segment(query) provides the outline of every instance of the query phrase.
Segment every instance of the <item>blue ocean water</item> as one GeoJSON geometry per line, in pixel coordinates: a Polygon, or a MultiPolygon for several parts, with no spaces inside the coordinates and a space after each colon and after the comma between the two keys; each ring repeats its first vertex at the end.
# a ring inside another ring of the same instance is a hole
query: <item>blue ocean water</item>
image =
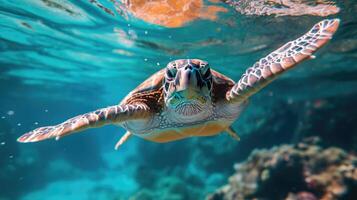
{"type": "MultiPolygon", "coordinates": [[[[132,16],[127,18],[116,13],[112,16],[89,1],[59,0],[0,0],[0,199],[21,199],[26,200],[47,199],[201,199],[227,182],[228,176],[234,172],[233,164],[245,160],[254,149],[269,148],[282,143],[294,143],[306,136],[320,136],[326,146],[333,145],[355,153],[357,149],[356,135],[357,65],[357,1],[336,2],[341,9],[340,13],[326,18],[341,18],[341,25],[333,40],[316,54],[316,59],[304,62],[295,69],[287,73],[253,97],[248,108],[233,126],[242,137],[241,142],[234,141],[226,134],[204,138],[192,138],[165,144],[158,144],[133,138],[124,144],[118,151],[114,151],[114,145],[126,130],[111,126],[89,130],[57,141],[53,140],[29,144],[16,143],[16,138],[28,131],[41,126],[56,124],[76,115],[117,103],[146,78],[167,65],[170,61],[181,58],[198,58],[208,61],[213,68],[237,81],[245,69],[270,52],[307,31],[316,23],[326,17],[310,16],[244,16],[222,3],[228,12],[219,13],[216,20],[199,19],[180,27],[170,28],[148,23],[132,16]]],[[[105,6],[115,11],[111,1],[100,1],[105,6]]]]}

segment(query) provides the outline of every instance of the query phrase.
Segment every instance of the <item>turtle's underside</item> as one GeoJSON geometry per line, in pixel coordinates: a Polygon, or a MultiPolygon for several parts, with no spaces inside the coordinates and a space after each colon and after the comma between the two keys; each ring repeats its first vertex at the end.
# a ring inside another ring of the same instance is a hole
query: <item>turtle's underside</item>
{"type": "Polygon", "coordinates": [[[338,19],[320,21],[309,32],[297,39],[288,43],[257,62],[244,73],[239,81],[235,82],[229,78],[210,68],[207,62],[197,59],[183,59],[170,62],[167,67],[157,72],[128,94],[120,104],[101,109],[77,116],[57,125],[38,128],[19,137],[18,142],[34,142],[50,138],[58,139],[66,135],[86,129],[111,124],[119,125],[127,130],[126,134],[117,142],[116,149],[132,135],[156,142],[167,142],[193,136],[206,136],[215,135],[224,131],[228,133],[234,138],[239,139],[230,126],[237,118],[247,103],[247,99],[281,74],[307,59],[314,58],[313,54],[330,40],[340,24],[338,19]]]}

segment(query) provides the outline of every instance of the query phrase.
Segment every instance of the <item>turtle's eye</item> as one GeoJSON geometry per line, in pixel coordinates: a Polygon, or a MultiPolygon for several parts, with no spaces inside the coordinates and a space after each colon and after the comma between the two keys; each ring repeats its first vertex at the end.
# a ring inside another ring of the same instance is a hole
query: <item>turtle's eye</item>
{"type": "Polygon", "coordinates": [[[166,77],[170,80],[174,79],[176,75],[176,70],[172,69],[167,69],[166,72],[166,77]]]}
{"type": "Polygon", "coordinates": [[[206,67],[202,69],[202,78],[205,79],[209,79],[211,76],[211,72],[209,67],[207,65],[206,67]]]}
{"type": "Polygon", "coordinates": [[[206,62],[200,62],[200,67],[201,69],[206,68],[210,67],[208,66],[210,65],[206,62]]]}

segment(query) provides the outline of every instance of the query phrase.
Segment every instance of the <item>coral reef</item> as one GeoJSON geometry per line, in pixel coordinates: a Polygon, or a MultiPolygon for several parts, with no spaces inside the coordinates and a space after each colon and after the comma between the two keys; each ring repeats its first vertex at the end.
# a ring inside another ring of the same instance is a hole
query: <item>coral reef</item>
{"type": "Polygon", "coordinates": [[[357,195],[357,171],[356,167],[357,163],[357,156],[348,153],[341,149],[335,147],[323,148],[316,144],[320,139],[313,137],[295,145],[284,145],[273,148],[269,150],[255,150],[249,157],[247,161],[235,165],[235,174],[229,178],[229,184],[224,186],[214,193],[208,196],[206,200],[216,200],[265,199],[306,200],[329,200],[344,199],[349,200],[356,199],[357,195]]]}
{"type": "Polygon", "coordinates": [[[292,16],[311,15],[316,16],[323,16],[323,17],[336,14],[341,10],[333,2],[324,0],[322,1],[319,0],[313,1],[315,3],[308,2],[304,0],[243,0],[225,0],[224,2],[228,4],[234,8],[240,13],[246,15],[272,15],[283,16],[287,15],[292,16]]]}

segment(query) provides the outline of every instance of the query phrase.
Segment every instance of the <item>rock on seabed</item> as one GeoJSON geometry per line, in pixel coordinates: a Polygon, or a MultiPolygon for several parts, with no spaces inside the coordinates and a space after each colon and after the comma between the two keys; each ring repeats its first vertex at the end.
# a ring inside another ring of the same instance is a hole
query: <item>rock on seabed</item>
{"type": "Polygon", "coordinates": [[[263,200],[276,200],[280,199],[291,200],[335,200],[339,199],[348,200],[357,200],[357,156],[335,147],[324,148],[313,143],[309,142],[305,142],[294,145],[284,145],[273,148],[269,150],[258,150],[253,152],[245,162],[234,165],[236,172],[229,179],[229,183],[207,197],[207,200],[244,200],[248,199],[263,200]]]}

